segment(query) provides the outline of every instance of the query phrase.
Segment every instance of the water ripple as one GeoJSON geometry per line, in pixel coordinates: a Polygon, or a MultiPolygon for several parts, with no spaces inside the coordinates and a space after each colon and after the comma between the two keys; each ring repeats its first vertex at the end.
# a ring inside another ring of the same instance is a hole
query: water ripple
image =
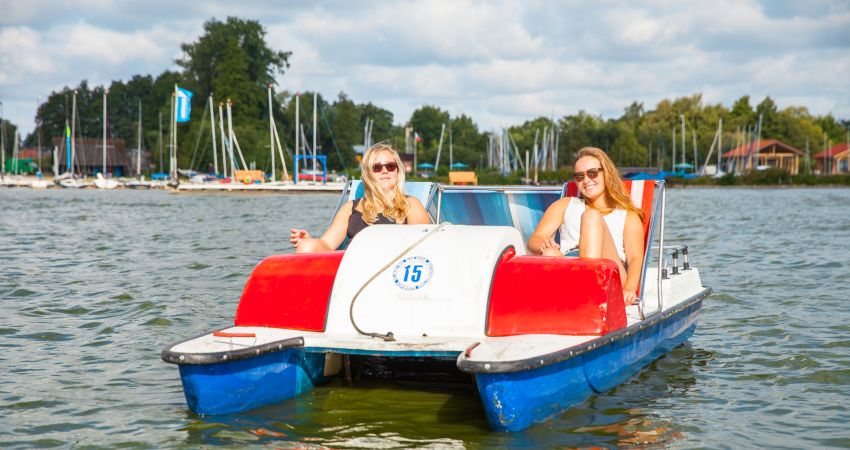
{"type": "Polygon", "coordinates": [[[0,189],[0,248],[4,249],[0,275],[0,301],[5,315],[0,334],[2,376],[0,381],[0,447],[107,447],[178,448],[264,446],[310,448],[469,448],[637,447],[780,448],[850,447],[845,425],[850,421],[850,324],[843,287],[850,279],[850,209],[834,206],[850,204],[850,189],[681,189],[668,192],[667,240],[691,245],[691,262],[715,292],[705,303],[699,328],[689,342],[659,359],[627,383],[592,398],[555,419],[520,433],[493,433],[487,428],[475,390],[466,384],[450,385],[361,383],[351,387],[337,381],[297,399],[232,416],[198,417],[187,410],[176,368],[158,360],[165,344],[232,322],[239,296],[250,271],[265,255],[288,252],[288,229],[303,226],[315,233],[327,225],[335,196],[170,195],[159,191],[37,191],[0,189]]]}

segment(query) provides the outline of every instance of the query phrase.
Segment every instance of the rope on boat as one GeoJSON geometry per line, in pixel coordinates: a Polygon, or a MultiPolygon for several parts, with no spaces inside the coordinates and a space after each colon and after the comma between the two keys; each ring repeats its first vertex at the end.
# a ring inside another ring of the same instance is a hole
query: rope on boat
{"type": "Polygon", "coordinates": [[[385,334],[364,331],[358,327],[354,318],[353,313],[354,305],[359,296],[366,287],[383,272],[398,261],[407,253],[415,247],[443,228],[449,222],[444,222],[435,226],[432,230],[428,231],[425,235],[406,248],[393,259],[382,267],[369,278],[359,289],[351,301],[349,313],[351,323],[355,329],[359,334],[381,339],[385,341],[396,341],[391,331],[385,334]]]}

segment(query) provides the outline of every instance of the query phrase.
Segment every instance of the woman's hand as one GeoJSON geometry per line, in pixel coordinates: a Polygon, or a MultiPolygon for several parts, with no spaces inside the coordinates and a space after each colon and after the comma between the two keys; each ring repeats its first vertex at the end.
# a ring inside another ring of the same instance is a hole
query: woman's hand
{"type": "Polygon", "coordinates": [[[542,256],[563,256],[561,252],[559,244],[555,242],[553,238],[543,239],[539,247],[542,256]]]}
{"type": "Polygon", "coordinates": [[[624,303],[627,306],[634,304],[636,300],[636,291],[632,290],[623,290],[624,303]]]}
{"type": "Polygon", "coordinates": [[[291,229],[290,242],[293,246],[297,248],[302,239],[309,239],[310,237],[309,233],[305,230],[291,229]]]}

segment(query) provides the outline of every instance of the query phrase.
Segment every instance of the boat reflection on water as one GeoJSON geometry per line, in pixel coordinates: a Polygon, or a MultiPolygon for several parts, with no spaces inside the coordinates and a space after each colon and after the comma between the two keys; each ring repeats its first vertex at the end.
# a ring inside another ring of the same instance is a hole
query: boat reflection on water
{"type": "Polygon", "coordinates": [[[621,447],[652,445],[670,446],[685,439],[685,430],[696,426],[693,421],[678,416],[658,414],[673,409],[670,405],[674,405],[683,401],[697,384],[698,374],[716,356],[716,352],[695,348],[689,343],[685,343],[653,363],[632,380],[607,393],[592,397],[584,404],[569,411],[553,426],[560,432],[578,439],[568,443],[560,442],[569,445],[587,445],[591,443],[621,447]]]}
{"type": "Polygon", "coordinates": [[[187,432],[186,445],[201,445],[213,442],[237,444],[241,443],[285,445],[292,444],[338,447],[383,447],[388,448],[437,446],[453,448],[470,446],[540,448],[602,446],[621,447],[675,445],[686,439],[685,432],[695,426],[691,420],[660,414],[671,409],[667,405],[683,402],[698,382],[700,370],[716,357],[714,352],[696,348],[686,343],[653,363],[632,380],[607,393],[594,396],[559,417],[520,433],[492,433],[483,417],[476,390],[467,383],[425,382],[402,382],[371,378],[358,379],[351,385],[341,379],[316,388],[307,395],[285,402],[234,415],[200,417],[188,412],[190,425],[183,429],[187,432]]]}

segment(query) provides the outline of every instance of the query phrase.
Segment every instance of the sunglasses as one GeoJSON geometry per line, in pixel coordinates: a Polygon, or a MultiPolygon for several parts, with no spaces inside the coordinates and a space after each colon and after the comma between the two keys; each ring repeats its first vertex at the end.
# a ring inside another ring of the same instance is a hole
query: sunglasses
{"type": "Polygon", "coordinates": [[[398,170],[398,166],[396,162],[390,162],[386,163],[377,163],[373,164],[371,168],[373,173],[380,173],[385,168],[389,172],[394,172],[398,170]]]}
{"type": "Polygon", "coordinates": [[[584,180],[586,175],[590,179],[596,179],[599,173],[603,171],[601,167],[599,168],[588,169],[586,172],[576,172],[573,174],[575,182],[579,182],[584,180]]]}

